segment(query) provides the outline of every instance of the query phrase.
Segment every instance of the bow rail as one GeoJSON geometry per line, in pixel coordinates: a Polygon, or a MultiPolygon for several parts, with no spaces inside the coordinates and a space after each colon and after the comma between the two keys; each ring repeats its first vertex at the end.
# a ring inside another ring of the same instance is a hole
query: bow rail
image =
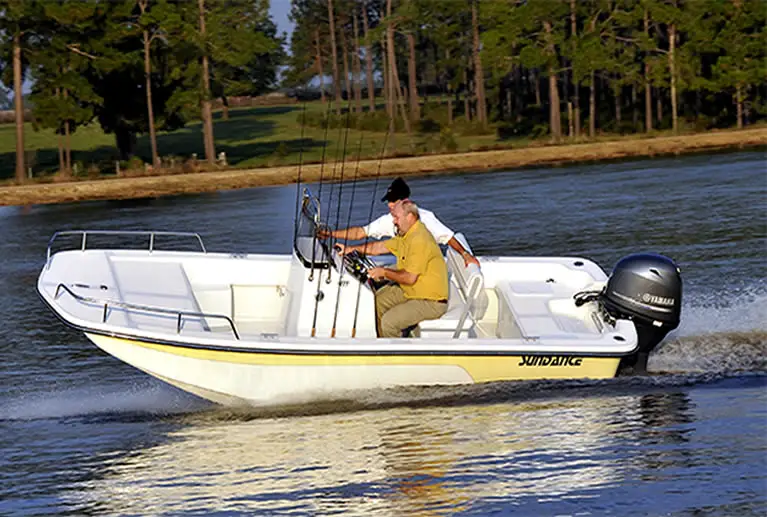
{"type": "Polygon", "coordinates": [[[106,323],[109,313],[110,306],[123,308],[131,311],[160,314],[174,315],[177,319],[177,334],[180,334],[184,317],[194,318],[217,319],[225,320],[229,325],[236,340],[240,340],[240,335],[233,320],[229,316],[217,314],[211,314],[199,312],[187,311],[150,306],[110,300],[106,300],[80,295],[71,290],[67,285],[60,283],[56,288],[54,295],[54,300],[58,299],[61,295],[63,290],[65,292],[81,303],[90,303],[96,305],[103,305],[102,323],[106,323]]]}
{"type": "Polygon", "coordinates": [[[87,249],[88,235],[133,236],[149,236],[148,250],[151,254],[155,249],[155,236],[191,237],[190,238],[196,239],[203,253],[208,253],[201,237],[198,233],[192,232],[152,231],[131,231],[109,230],[68,230],[55,232],[49,241],[47,249],[46,258],[47,263],[50,264],[51,252],[54,241],[58,238],[64,236],[81,235],[81,241],[80,248],[83,252],[87,249]]]}

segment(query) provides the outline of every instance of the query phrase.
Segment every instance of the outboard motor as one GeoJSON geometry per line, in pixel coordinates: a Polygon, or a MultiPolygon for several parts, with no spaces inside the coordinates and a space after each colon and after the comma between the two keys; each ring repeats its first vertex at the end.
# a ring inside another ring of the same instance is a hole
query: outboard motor
{"type": "Polygon", "coordinates": [[[616,265],[600,298],[602,309],[611,318],[633,320],[638,336],[638,347],[635,353],[622,359],[619,368],[619,373],[645,373],[649,354],[665,337],[668,332],[678,327],[680,322],[682,287],[680,270],[672,260],[664,256],[650,253],[631,254],[621,259],[616,265]]]}

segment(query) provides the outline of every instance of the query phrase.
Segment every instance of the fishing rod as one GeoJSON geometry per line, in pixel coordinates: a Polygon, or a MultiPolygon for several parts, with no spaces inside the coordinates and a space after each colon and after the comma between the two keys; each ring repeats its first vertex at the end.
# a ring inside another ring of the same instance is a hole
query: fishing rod
{"type": "MultiPolygon", "coordinates": [[[[339,125],[339,137],[336,142],[336,151],[334,160],[333,173],[331,178],[330,193],[328,203],[328,217],[327,224],[330,229],[331,212],[333,204],[333,196],[335,189],[335,176],[338,165],[338,153],[339,149],[338,142],[343,131],[344,135],[341,162],[341,177],[339,183],[339,195],[338,208],[340,211],[340,197],[343,185],[343,174],[345,162],[346,149],[349,129],[349,119],[351,111],[351,98],[350,96],[347,104],[346,121],[346,131],[344,132],[344,125],[339,125]]],[[[330,284],[332,280],[332,269],[328,267],[328,275],[326,280],[326,284],[330,284]]]]}
{"type": "MultiPolygon", "coordinates": [[[[325,160],[327,143],[327,137],[329,124],[326,124],[323,140],[323,145],[321,162],[320,177],[318,193],[318,197],[317,212],[315,221],[315,229],[312,241],[312,254],[310,274],[308,280],[312,283],[314,276],[315,263],[316,255],[317,233],[318,228],[316,226],[321,223],[321,198],[323,182],[325,160]]],[[[326,121],[327,121],[333,101],[332,98],[328,104],[326,112],[326,121]]]]}
{"type": "MultiPolygon", "coordinates": [[[[321,290],[322,278],[322,270],[319,271],[318,276],[317,292],[315,296],[315,308],[313,316],[312,333],[312,337],[316,337],[316,325],[319,307],[319,302],[324,298],[324,294],[321,290]]],[[[331,178],[330,194],[328,202],[328,222],[330,219],[330,210],[332,207],[332,198],[334,187],[335,172],[338,161],[338,139],[336,142],[336,152],[333,170],[333,174],[331,178]]],[[[329,263],[332,256],[326,256],[329,252],[327,245],[322,247],[322,259],[324,262],[327,257],[329,263]]],[[[328,275],[326,283],[330,284],[331,280],[332,268],[330,263],[327,264],[328,275]]],[[[347,121],[351,106],[351,98],[349,98],[347,109],[347,121]]],[[[344,129],[342,125],[339,129],[339,134],[344,129]]],[[[326,132],[330,125],[328,120],[326,127],[326,132]]],[[[330,230],[330,224],[324,225],[330,230]]],[[[315,242],[317,233],[315,231],[315,242]]],[[[345,153],[345,144],[344,146],[344,155],[345,153]]],[[[324,151],[323,153],[323,162],[324,160],[324,151]]],[[[323,186],[321,182],[320,189],[323,186]]]]}
{"type": "Polygon", "coordinates": [[[300,145],[298,169],[296,187],[296,197],[294,219],[294,238],[293,245],[296,246],[298,235],[298,229],[300,217],[301,204],[300,203],[301,177],[303,161],[305,126],[306,103],[304,101],[302,111],[300,145]]]}
{"type": "MultiPolygon", "coordinates": [[[[376,194],[379,182],[382,163],[387,147],[391,128],[386,133],[380,156],[375,178],[368,219],[369,222],[372,219],[376,197],[376,194]]],[[[360,282],[358,286],[353,323],[351,334],[352,338],[356,337],[356,331],[361,293],[362,283],[360,282]]],[[[370,238],[366,231],[363,250],[367,245],[370,238]]],[[[377,326],[377,313],[376,316],[376,332],[378,331],[377,326]]]]}
{"type": "MultiPolygon", "coordinates": [[[[327,136],[329,124],[326,124],[323,142],[323,148],[321,161],[320,178],[318,193],[318,212],[316,216],[315,223],[314,233],[312,241],[312,254],[311,269],[308,281],[313,282],[315,266],[316,250],[319,227],[321,224],[321,198],[327,142],[327,136]]],[[[317,291],[315,295],[315,306],[314,310],[311,337],[316,337],[316,325],[319,301],[324,297],[320,289],[321,285],[321,273],[318,278],[317,291]]],[[[333,100],[328,103],[326,114],[326,123],[328,120],[328,118],[333,100]]],[[[323,257],[326,251],[323,246],[323,257]]]]}
{"type": "MultiPolygon", "coordinates": [[[[345,154],[349,131],[349,122],[350,108],[347,112],[347,130],[344,137],[344,158],[342,162],[339,187],[335,228],[338,228],[340,221],[341,206],[343,191],[343,186],[345,167],[345,154]]],[[[331,337],[335,337],[337,320],[340,300],[341,285],[344,269],[342,256],[339,268],[339,275],[336,302],[331,333],[331,337]]],[[[351,207],[353,203],[353,195],[349,207],[349,213],[351,213],[351,207]]],[[[353,189],[356,188],[356,171],[353,185],[353,189]]],[[[359,151],[358,149],[357,172],[359,168],[359,151]]],[[[363,133],[360,134],[360,146],[362,139],[363,133]]],[[[330,276],[329,274],[327,282],[330,283],[330,276]]]]}

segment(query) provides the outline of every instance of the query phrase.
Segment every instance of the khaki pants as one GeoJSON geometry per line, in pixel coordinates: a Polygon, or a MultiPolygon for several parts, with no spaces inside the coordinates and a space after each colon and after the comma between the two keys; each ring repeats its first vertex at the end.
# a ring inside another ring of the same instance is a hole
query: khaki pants
{"type": "Polygon", "coordinates": [[[389,285],[378,290],[375,297],[377,321],[377,326],[379,337],[401,337],[402,330],[425,320],[438,319],[446,312],[448,304],[431,300],[419,299],[407,299],[401,287],[394,285],[389,285]]]}

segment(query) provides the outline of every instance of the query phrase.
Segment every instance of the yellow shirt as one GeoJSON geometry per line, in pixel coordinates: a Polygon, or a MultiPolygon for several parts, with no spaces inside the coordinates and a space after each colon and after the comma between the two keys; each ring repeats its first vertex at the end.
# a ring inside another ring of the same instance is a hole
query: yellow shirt
{"type": "Polygon", "coordinates": [[[419,220],[408,231],[404,236],[398,236],[386,241],[385,246],[397,257],[397,269],[403,270],[419,275],[414,285],[400,285],[407,299],[446,300],[448,296],[448,277],[447,266],[439,247],[433,236],[419,220]]]}

